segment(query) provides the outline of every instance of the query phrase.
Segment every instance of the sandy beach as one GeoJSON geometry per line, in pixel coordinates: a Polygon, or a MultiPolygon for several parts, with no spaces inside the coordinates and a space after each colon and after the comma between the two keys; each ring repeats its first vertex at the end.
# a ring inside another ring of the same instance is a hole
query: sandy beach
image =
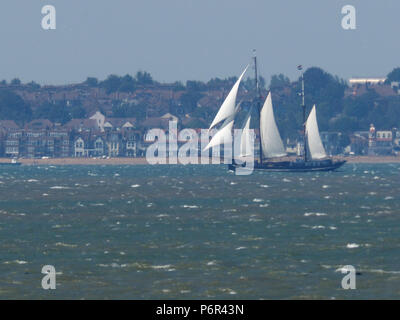
{"type": "MultiPolygon", "coordinates": [[[[98,158],[59,158],[37,159],[17,159],[24,165],[143,165],[148,164],[146,158],[136,158],[119,157],[115,158],[110,158],[106,159],[98,158]]],[[[400,156],[355,156],[351,157],[344,157],[339,159],[347,160],[348,163],[395,163],[400,162],[400,156]]],[[[12,160],[8,158],[0,158],[0,163],[8,163],[12,160]]]]}

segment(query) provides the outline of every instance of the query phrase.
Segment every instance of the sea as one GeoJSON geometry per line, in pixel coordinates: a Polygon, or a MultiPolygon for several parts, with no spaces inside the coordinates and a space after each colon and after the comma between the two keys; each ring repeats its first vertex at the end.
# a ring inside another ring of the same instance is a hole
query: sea
{"type": "Polygon", "coordinates": [[[400,299],[400,164],[364,164],[348,163],[337,172],[313,173],[275,173],[258,171],[248,176],[236,176],[223,165],[171,165],[25,166],[0,168],[0,299],[400,299]],[[47,265],[54,266],[56,288],[44,290],[42,268],[47,265]],[[347,266],[353,266],[356,271],[354,289],[344,289],[342,285],[347,266]]]}

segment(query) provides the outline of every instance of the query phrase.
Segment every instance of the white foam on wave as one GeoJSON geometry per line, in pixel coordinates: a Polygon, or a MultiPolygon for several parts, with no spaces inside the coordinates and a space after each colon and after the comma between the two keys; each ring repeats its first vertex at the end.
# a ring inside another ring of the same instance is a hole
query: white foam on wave
{"type": "Polygon", "coordinates": [[[29,262],[22,260],[16,260],[12,261],[6,261],[2,264],[26,264],[29,262]]]}
{"type": "Polygon", "coordinates": [[[338,268],[334,271],[336,272],[347,273],[351,271],[353,271],[353,269],[352,269],[347,266],[343,266],[343,267],[338,268]]]}
{"type": "Polygon", "coordinates": [[[156,270],[163,269],[169,269],[173,267],[172,265],[168,264],[166,265],[154,265],[149,267],[156,270]]]}
{"type": "Polygon", "coordinates": [[[130,188],[137,188],[141,186],[139,184],[135,184],[130,186],[132,187],[130,188]]]}
{"type": "Polygon", "coordinates": [[[371,270],[366,270],[366,271],[374,273],[389,274],[400,274],[400,271],[388,271],[380,269],[369,269],[371,270]]]}
{"type": "Polygon", "coordinates": [[[53,186],[49,188],[55,190],[69,189],[71,188],[64,186],[53,186]]]}
{"type": "Polygon", "coordinates": [[[350,243],[346,245],[346,248],[350,249],[357,248],[361,245],[354,243],[350,243]]]}
{"type": "Polygon", "coordinates": [[[73,248],[77,247],[77,245],[64,243],[62,242],[58,242],[54,245],[57,246],[66,247],[73,248]]]}
{"type": "Polygon", "coordinates": [[[303,216],[314,216],[312,215],[317,216],[327,216],[327,215],[326,213],[322,213],[316,212],[317,213],[311,212],[307,212],[303,214],[305,215],[303,216]]]}

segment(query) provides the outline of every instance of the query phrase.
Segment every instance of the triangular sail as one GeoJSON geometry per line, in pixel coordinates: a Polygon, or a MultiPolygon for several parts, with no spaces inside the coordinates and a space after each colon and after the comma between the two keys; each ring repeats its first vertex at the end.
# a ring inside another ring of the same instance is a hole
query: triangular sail
{"type": "Polygon", "coordinates": [[[252,155],[250,131],[251,113],[252,112],[249,112],[244,122],[244,124],[242,128],[241,138],[240,147],[240,157],[246,157],[252,155]]]}
{"type": "Polygon", "coordinates": [[[223,103],[220,108],[209,129],[209,130],[224,120],[234,115],[235,111],[237,94],[240,83],[244,75],[247,70],[248,66],[247,66],[240,76],[239,78],[234,85],[223,103]]]}
{"type": "Polygon", "coordinates": [[[283,143],[281,138],[275,121],[272,103],[271,92],[270,92],[265,102],[260,114],[260,133],[261,137],[262,147],[263,154],[265,158],[269,158],[282,157],[286,155],[283,143]]]}
{"type": "Polygon", "coordinates": [[[221,127],[221,129],[213,136],[211,140],[208,144],[204,149],[203,151],[205,151],[213,147],[218,146],[222,144],[231,144],[232,142],[232,130],[234,122],[233,116],[231,116],[231,117],[227,119],[221,127]]]}
{"type": "Polygon", "coordinates": [[[313,159],[321,159],[326,157],[326,153],[321,140],[316,116],[316,109],[315,105],[314,105],[310,113],[306,123],[306,132],[309,150],[311,155],[312,160],[313,159]]]}

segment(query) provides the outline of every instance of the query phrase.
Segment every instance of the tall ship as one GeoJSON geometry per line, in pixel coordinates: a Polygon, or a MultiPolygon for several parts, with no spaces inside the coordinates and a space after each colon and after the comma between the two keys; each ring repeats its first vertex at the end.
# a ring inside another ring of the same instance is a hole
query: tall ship
{"type": "MultiPolygon", "coordinates": [[[[268,94],[263,104],[258,80],[257,69],[257,58],[255,54],[253,59],[255,74],[255,83],[256,91],[255,108],[259,115],[257,123],[260,135],[259,144],[259,157],[257,160],[254,155],[254,145],[253,141],[250,137],[250,125],[253,107],[251,108],[246,117],[242,128],[240,140],[240,151],[241,165],[232,158],[232,163],[228,165],[230,170],[236,170],[239,166],[246,167],[246,161],[254,161],[254,169],[259,170],[293,172],[330,171],[336,170],[346,162],[345,160],[336,160],[331,157],[328,157],[325,150],[320,137],[318,125],[315,104],[306,118],[306,112],[304,82],[304,73],[301,71],[301,79],[302,87],[301,94],[303,117],[303,148],[302,156],[292,159],[288,158],[275,119],[272,101],[271,90],[268,94]]],[[[249,66],[247,66],[238,79],[227,96],[210,126],[209,130],[218,127],[218,130],[204,150],[212,148],[228,142],[232,142],[232,133],[236,116],[240,107],[236,102],[237,94],[241,81],[249,66]]],[[[302,70],[301,65],[297,69],[302,70]]]]}

